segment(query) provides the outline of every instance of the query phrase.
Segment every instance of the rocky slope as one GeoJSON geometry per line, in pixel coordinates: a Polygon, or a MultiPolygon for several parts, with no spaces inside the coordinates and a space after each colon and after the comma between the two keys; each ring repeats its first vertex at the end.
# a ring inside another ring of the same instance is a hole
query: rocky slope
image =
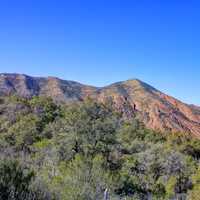
{"type": "Polygon", "coordinates": [[[122,112],[125,117],[130,118],[133,114],[138,117],[150,128],[162,131],[183,132],[187,132],[197,137],[200,137],[200,107],[193,105],[189,105],[182,102],[159,91],[138,79],[115,83],[106,87],[100,88],[85,85],[72,81],[66,81],[53,77],[43,78],[35,77],[19,74],[0,74],[0,95],[7,95],[14,94],[28,98],[35,95],[52,97],[56,102],[67,102],[80,101],[88,97],[90,97],[98,101],[111,103],[118,111],[122,112]]]}

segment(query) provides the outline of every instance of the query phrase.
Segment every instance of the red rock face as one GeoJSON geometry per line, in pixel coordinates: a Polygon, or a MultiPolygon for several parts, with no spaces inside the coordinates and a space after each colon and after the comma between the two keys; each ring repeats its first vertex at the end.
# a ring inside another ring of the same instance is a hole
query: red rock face
{"type": "MultiPolygon", "coordinates": [[[[128,106],[130,111],[139,117],[141,121],[143,121],[147,127],[158,130],[162,131],[183,132],[187,132],[192,134],[195,136],[200,137],[200,110],[196,107],[192,107],[179,101],[174,98],[164,94],[150,86],[140,81],[136,80],[131,80],[112,85],[106,88],[103,88],[98,98],[104,98],[109,95],[113,97],[113,99],[121,110],[120,106],[121,107],[125,108],[128,106]]],[[[126,115],[127,109],[124,109],[126,115]]],[[[130,114],[128,111],[127,113],[129,116],[130,114]]]]}
{"type": "Polygon", "coordinates": [[[188,105],[159,91],[152,87],[138,80],[132,80],[116,83],[106,87],[99,88],[83,85],[77,82],[60,80],[60,79],[52,77],[44,78],[34,78],[29,76],[16,74],[0,74],[0,95],[16,94],[25,97],[30,97],[35,95],[48,96],[52,97],[56,102],[64,102],[81,101],[88,97],[90,97],[100,102],[109,103],[118,111],[122,113],[125,118],[130,118],[134,115],[144,122],[146,126],[153,129],[162,131],[181,132],[186,132],[192,135],[200,138],[200,107],[192,105],[188,105]]]}

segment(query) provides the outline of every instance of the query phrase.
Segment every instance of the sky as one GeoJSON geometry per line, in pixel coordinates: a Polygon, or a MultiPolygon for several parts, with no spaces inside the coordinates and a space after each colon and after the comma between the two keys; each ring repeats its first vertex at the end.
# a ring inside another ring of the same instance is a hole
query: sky
{"type": "Polygon", "coordinates": [[[16,0],[0,0],[0,72],[17,73],[22,73],[34,76],[56,76],[65,79],[78,81],[86,84],[98,86],[104,86],[114,82],[136,78],[148,83],[158,89],[183,101],[188,103],[200,105],[200,1],[196,0],[16,0]]]}

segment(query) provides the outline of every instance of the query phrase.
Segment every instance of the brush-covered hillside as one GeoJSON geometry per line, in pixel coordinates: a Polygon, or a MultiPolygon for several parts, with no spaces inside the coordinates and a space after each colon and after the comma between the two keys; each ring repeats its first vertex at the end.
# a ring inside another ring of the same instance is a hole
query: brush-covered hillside
{"type": "MultiPolygon", "coordinates": [[[[110,200],[167,200],[176,199],[199,200],[200,182],[200,141],[189,134],[178,133],[160,132],[147,128],[139,119],[137,115],[132,115],[127,118],[123,116],[125,112],[117,112],[112,104],[96,101],[91,98],[71,103],[56,103],[50,98],[38,96],[26,98],[13,95],[0,97],[0,200],[102,200],[106,198],[110,200]]],[[[112,94],[107,87],[103,92],[112,94]]],[[[135,110],[141,106],[137,104],[135,110]]]]}
{"type": "Polygon", "coordinates": [[[40,96],[51,97],[55,102],[59,103],[63,102],[68,103],[72,103],[78,101],[82,101],[90,97],[95,101],[104,103],[105,104],[112,104],[113,108],[115,108],[117,112],[123,113],[123,117],[130,119],[134,116],[137,116],[147,127],[157,131],[180,132],[186,132],[196,137],[200,137],[200,108],[196,106],[186,104],[174,98],[163,93],[151,86],[141,81],[136,79],[115,83],[105,87],[99,88],[78,83],[78,82],[63,80],[53,77],[49,77],[45,78],[41,77],[33,77],[21,74],[0,74],[0,96],[11,95],[16,95],[21,97],[30,98],[34,96],[40,96]]]}

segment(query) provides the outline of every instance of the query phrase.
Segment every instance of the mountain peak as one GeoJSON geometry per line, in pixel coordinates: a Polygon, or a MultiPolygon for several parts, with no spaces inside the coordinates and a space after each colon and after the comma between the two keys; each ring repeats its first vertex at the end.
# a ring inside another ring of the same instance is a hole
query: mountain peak
{"type": "Polygon", "coordinates": [[[150,85],[144,82],[139,79],[130,79],[124,82],[126,84],[135,87],[133,86],[137,87],[141,87],[146,90],[154,91],[158,91],[157,92],[159,91],[150,85]]]}

